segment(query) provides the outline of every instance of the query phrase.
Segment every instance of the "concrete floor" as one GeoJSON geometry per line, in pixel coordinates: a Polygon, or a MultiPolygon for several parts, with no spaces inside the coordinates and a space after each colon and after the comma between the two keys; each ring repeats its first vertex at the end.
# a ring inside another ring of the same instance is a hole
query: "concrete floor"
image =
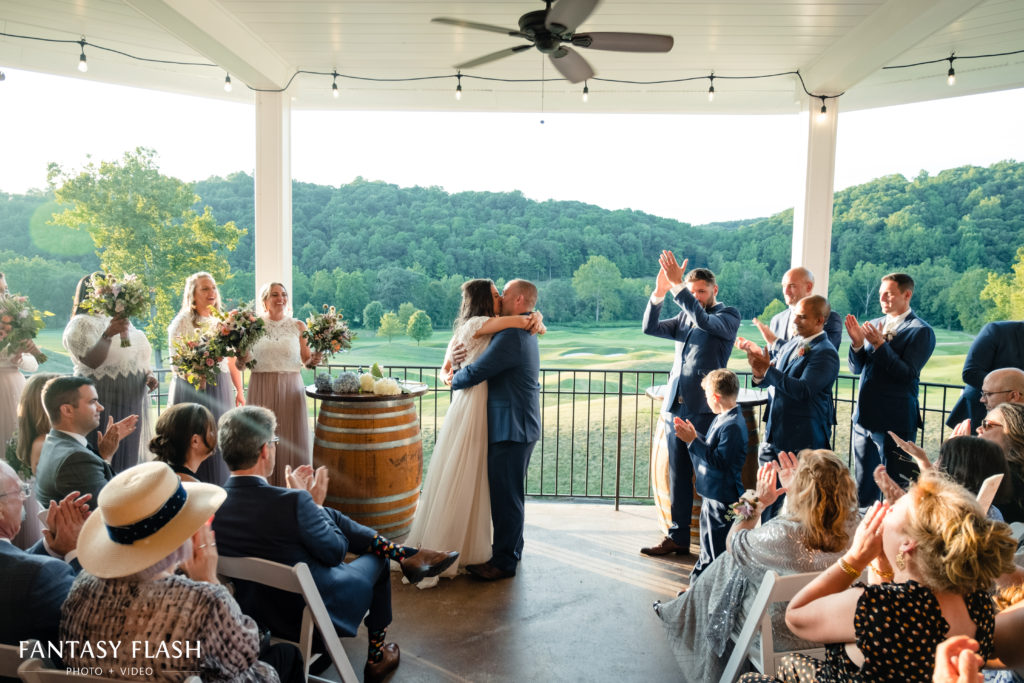
{"type": "MultiPolygon", "coordinates": [[[[425,591],[401,583],[398,573],[393,573],[394,620],[387,637],[401,646],[401,664],[392,679],[393,683],[448,681],[494,682],[549,681],[658,681],[678,679],[677,665],[669,649],[662,628],[651,607],[652,601],[670,599],[686,584],[693,561],[675,558],[649,558],[638,553],[640,547],[660,540],[654,506],[621,506],[617,513],[609,503],[527,502],[524,558],[515,578],[485,584],[463,575],[425,591]]],[[[366,634],[363,628],[356,637],[342,640],[360,677],[365,660],[366,634]]],[[[338,679],[333,667],[326,676],[338,679]]]]}

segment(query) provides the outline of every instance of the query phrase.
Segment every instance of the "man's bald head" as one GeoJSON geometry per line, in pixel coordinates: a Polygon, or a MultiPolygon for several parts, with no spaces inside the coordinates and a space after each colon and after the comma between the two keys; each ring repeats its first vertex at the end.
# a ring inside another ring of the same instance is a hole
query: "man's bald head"
{"type": "Polygon", "coordinates": [[[4,494],[0,499],[0,538],[12,539],[17,535],[21,528],[23,508],[23,502],[20,489],[21,482],[15,471],[6,462],[0,461],[0,494],[4,494]]]}
{"type": "Polygon", "coordinates": [[[983,381],[981,401],[986,407],[988,411],[1003,403],[1024,403],[1024,370],[1016,368],[1001,368],[988,373],[983,381]]]}
{"type": "Polygon", "coordinates": [[[794,267],[785,273],[782,280],[782,287],[785,300],[787,305],[792,307],[803,298],[808,296],[812,293],[814,286],[814,277],[812,272],[808,269],[804,267],[794,267]]]}

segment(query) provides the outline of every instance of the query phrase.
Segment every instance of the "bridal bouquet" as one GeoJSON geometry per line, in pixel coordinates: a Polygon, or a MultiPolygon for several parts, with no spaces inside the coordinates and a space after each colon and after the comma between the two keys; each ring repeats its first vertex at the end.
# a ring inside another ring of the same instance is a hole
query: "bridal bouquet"
{"type": "MultiPolygon", "coordinates": [[[[264,319],[255,314],[253,301],[224,313],[215,313],[220,321],[214,324],[213,335],[213,342],[217,347],[222,356],[229,355],[239,358],[246,357],[256,341],[266,334],[266,325],[264,319]]],[[[253,358],[244,364],[251,369],[257,364],[253,358]]]]}
{"type": "MultiPolygon", "coordinates": [[[[0,351],[8,356],[13,356],[18,353],[25,342],[33,340],[44,326],[43,316],[53,316],[51,312],[42,312],[32,307],[25,296],[4,294],[0,296],[0,351]]],[[[32,353],[39,363],[45,362],[48,358],[45,354],[38,350],[32,353]]]]}
{"type": "Polygon", "coordinates": [[[310,315],[306,321],[307,329],[303,336],[311,350],[330,356],[334,353],[351,348],[351,343],[355,336],[351,332],[341,313],[336,311],[335,307],[323,304],[323,313],[310,315]]]}
{"type": "Polygon", "coordinates": [[[223,357],[223,353],[210,334],[205,334],[200,330],[196,330],[192,334],[179,337],[174,340],[171,360],[171,364],[176,374],[183,378],[200,391],[210,384],[216,385],[219,372],[219,365],[223,357]]]}
{"type": "MultiPolygon", "coordinates": [[[[91,280],[91,291],[87,300],[82,303],[83,308],[115,318],[143,317],[148,314],[150,306],[149,291],[139,277],[133,274],[126,274],[120,279],[110,273],[95,273],[91,280]]],[[[127,347],[131,346],[127,331],[121,333],[120,347],[127,347]]]]}

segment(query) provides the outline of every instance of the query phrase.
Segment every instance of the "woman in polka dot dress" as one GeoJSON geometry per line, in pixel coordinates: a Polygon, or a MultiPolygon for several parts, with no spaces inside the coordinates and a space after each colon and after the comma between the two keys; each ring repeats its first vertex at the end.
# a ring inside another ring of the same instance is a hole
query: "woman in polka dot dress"
{"type": "Polygon", "coordinates": [[[1013,569],[1014,536],[1006,524],[987,519],[971,494],[941,472],[923,472],[917,484],[891,507],[876,503],[864,517],[850,550],[793,598],[787,611],[787,623],[797,636],[828,644],[824,663],[799,654],[785,657],[775,679],[751,673],[739,679],[746,682],[780,680],[786,683],[867,682],[931,683],[937,645],[950,636],[965,635],[978,640],[980,656],[987,659],[992,656],[995,607],[989,593],[997,576],[1013,569]],[[848,587],[867,567],[871,568],[871,584],[848,587]]]}

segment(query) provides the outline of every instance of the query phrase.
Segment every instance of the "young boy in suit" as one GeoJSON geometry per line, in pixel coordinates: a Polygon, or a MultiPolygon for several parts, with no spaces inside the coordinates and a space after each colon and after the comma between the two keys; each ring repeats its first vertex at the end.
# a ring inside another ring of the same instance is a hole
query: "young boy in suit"
{"type": "Polygon", "coordinates": [[[691,583],[715,558],[726,551],[726,539],[730,525],[726,516],[730,505],[738,500],[743,491],[741,473],[747,451],[747,429],[738,405],[739,381],[734,373],[726,369],[718,369],[707,374],[702,381],[708,404],[716,415],[705,436],[700,435],[689,420],[674,418],[675,435],[687,444],[695,475],[696,491],[703,498],[699,520],[700,536],[700,556],[690,578],[691,583]]]}

